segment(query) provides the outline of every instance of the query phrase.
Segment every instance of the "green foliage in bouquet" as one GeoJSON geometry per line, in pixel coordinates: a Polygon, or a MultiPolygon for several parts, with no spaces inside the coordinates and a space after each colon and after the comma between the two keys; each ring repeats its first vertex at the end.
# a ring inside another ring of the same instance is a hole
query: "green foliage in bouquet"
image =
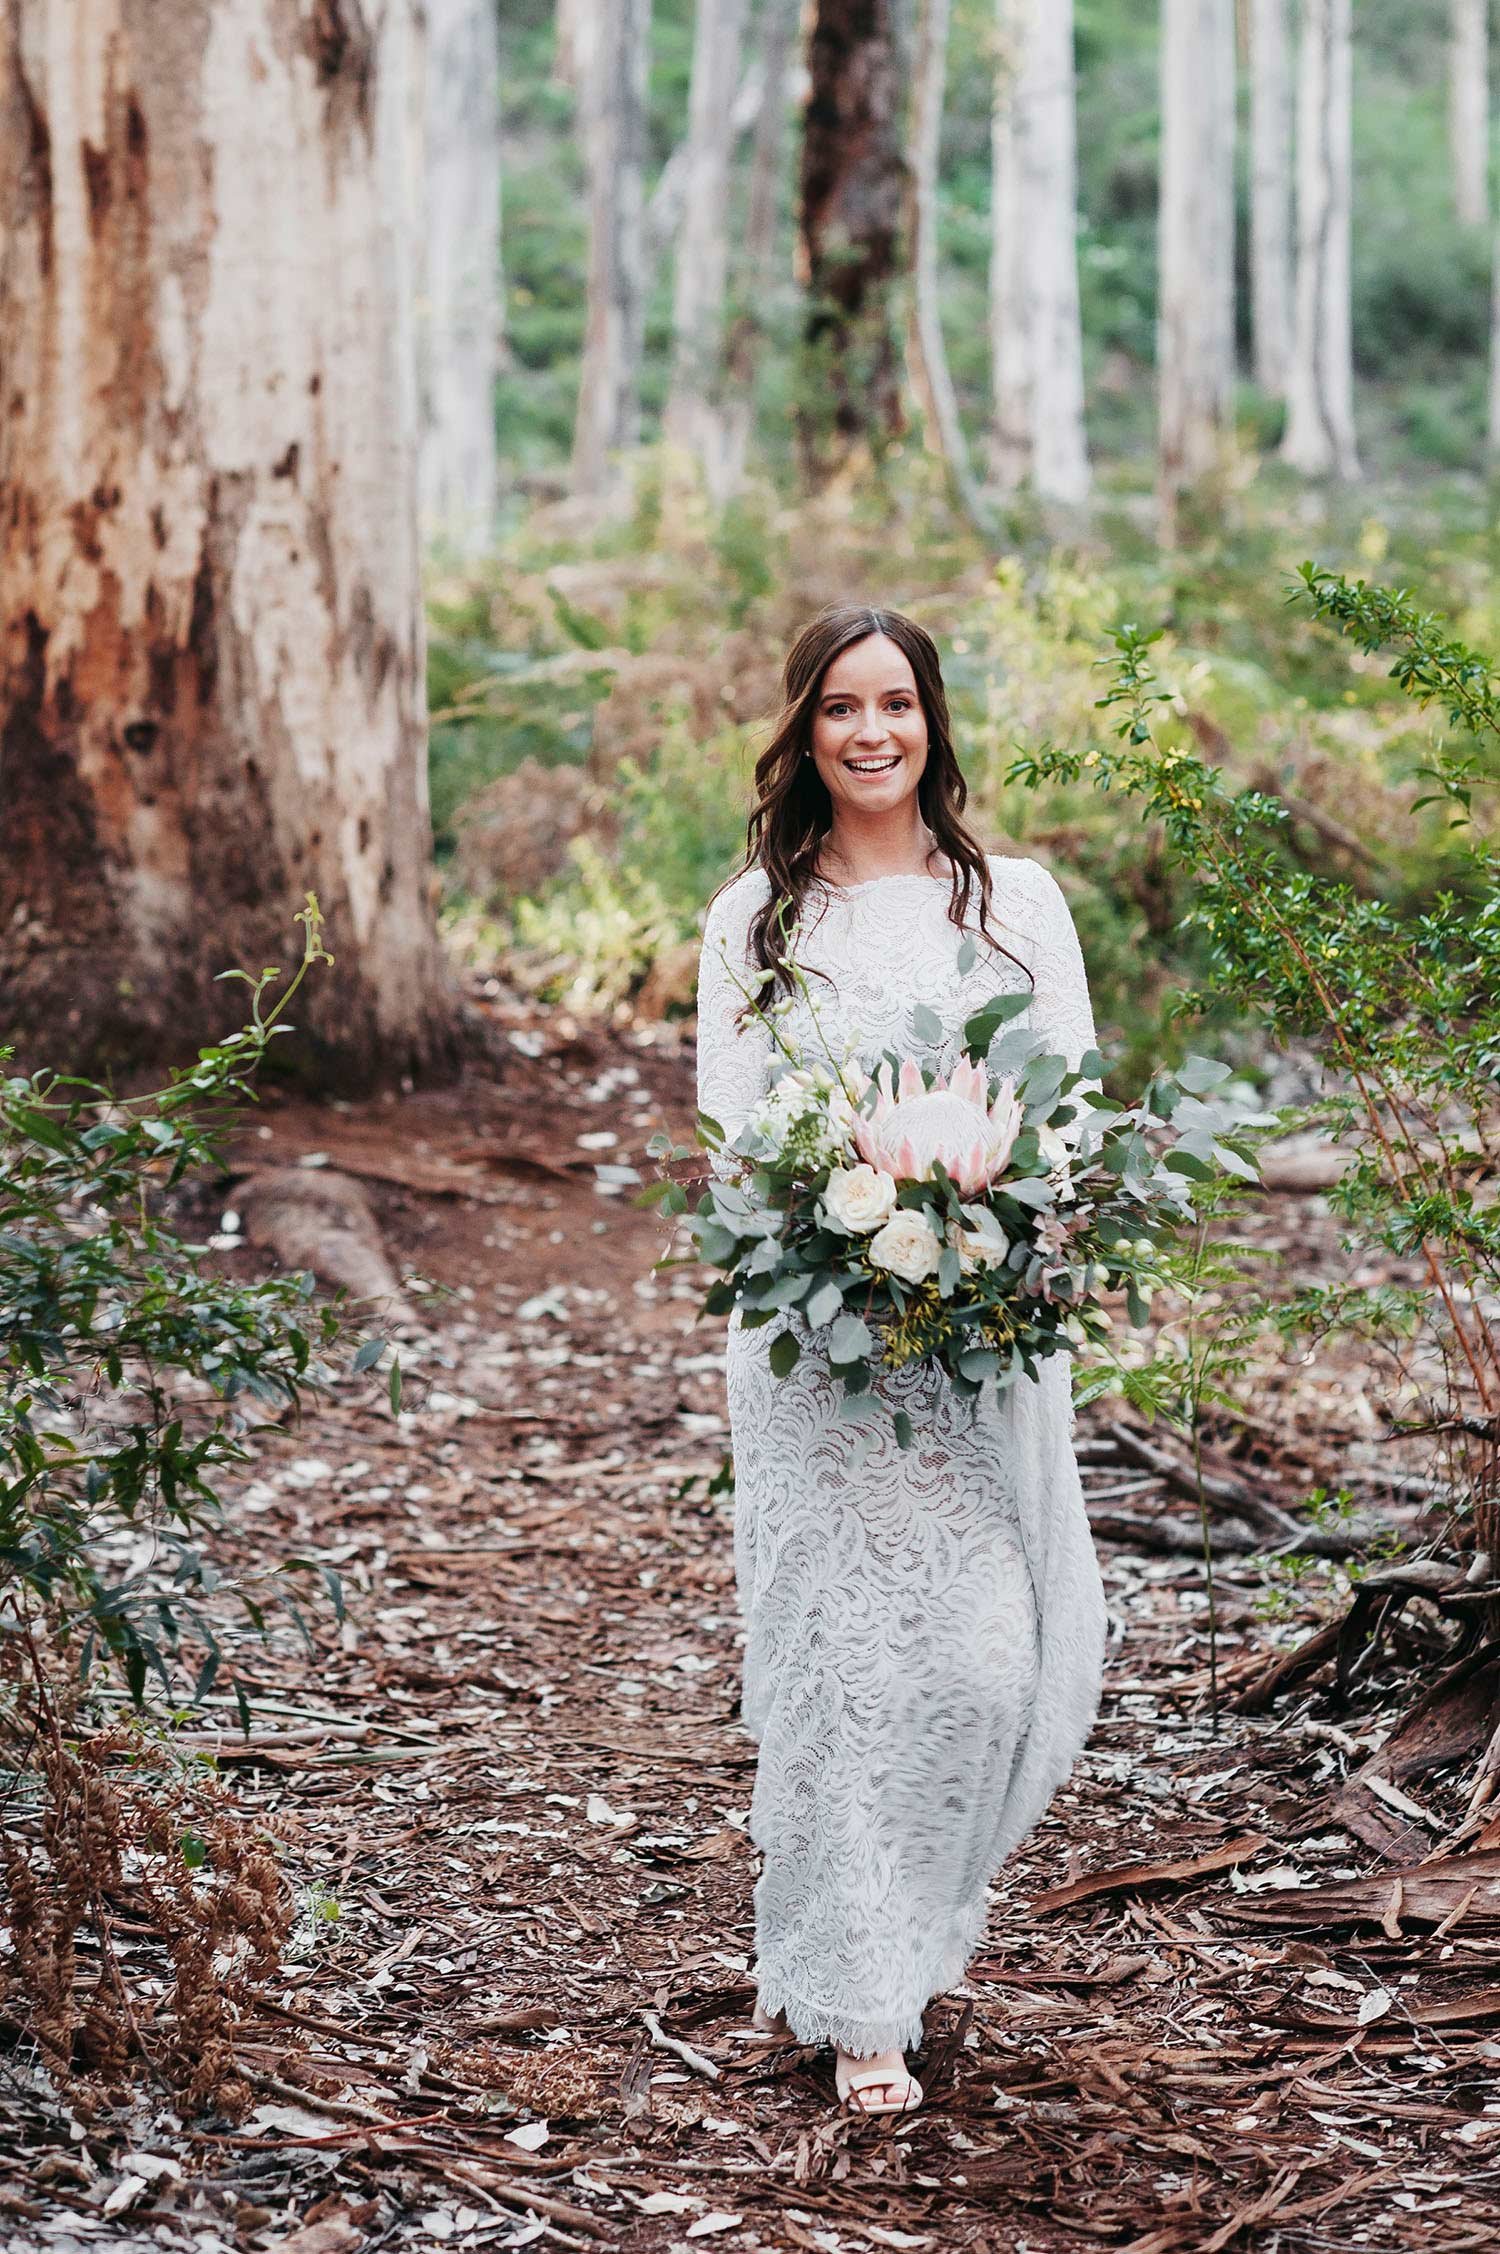
{"type": "MultiPolygon", "coordinates": [[[[312,964],[326,960],[316,899],[308,896],[302,962],[273,1007],[265,1000],[280,971],[224,973],[251,986],[249,1022],[149,1094],[123,1099],[98,1083],[44,1071],[0,1079],[0,1598],[11,1651],[36,1655],[35,1632],[71,1647],[83,1676],[102,1652],[117,1662],[138,1706],[151,1674],[167,1689],[186,1632],[202,1654],[193,1695],[205,1696],[222,1666],[212,1604],[231,1597],[260,1632],[273,1594],[300,1624],[287,1575],[318,1574],[339,1606],[338,1578],[306,1560],[288,1559],[247,1585],[227,1582],[196,1542],[218,1513],[217,1474],[246,1457],[257,1415],[292,1410],[344,1326],[337,1309],[312,1305],[313,1278],[303,1272],[238,1283],[202,1265],[203,1246],[183,1240],[162,1216],[161,1199],[197,1170],[219,1163],[221,1139],[272,1039],[288,1030],[282,1015],[312,964]]],[[[370,1340],[355,1359],[367,1368],[382,1348],[370,1340]]]]}
{"type": "MultiPolygon", "coordinates": [[[[963,1398],[1034,1376],[1045,1358],[1103,1343],[1113,1323],[1102,1295],[1122,1292],[1132,1321],[1144,1322],[1161,1248],[1192,1212],[1192,1187],[1224,1170],[1255,1177],[1244,1135],[1225,1134],[1206,1098],[1228,1075],[1228,1067],[1192,1057],[1179,1075],[1155,1074],[1139,1101],[1123,1109],[1098,1091],[1104,1061],[1091,1049],[1074,1067],[1013,1020],[1029,1007],[1028,993],[998,993],[965,1020],[951,1070],[887,1050],[871,1075],[853,1058],[810,1061],[792,1050],[749,986],[736,982],[781,1055],[769,1092],[733,1133],[700,1111],[697,1129],[720,1177],[704,1190],[688,1223],[699,1261],[724,1272],[704,1301],[706,1313],[737,1312],[743,1329],[780,1325],[768,1353],[773,1374],[786,1378],[814,1340],[844,1388],[843,1415],[865,1425],[890,1412],[902,1447],[914,1439],[908,1412],[881,1399],[880,1374],[917,1362],[942,1369],[963,1398]]],[[[911,1014],[914,1046],[931,1054],[949,1045],[938,1014],[920,1003],[911,1014]]],[[[686,1211],[685,1192],[668,1176],[643,1194],[669,1212],[686,1211]]],[[[668,1162],[691,1154],[660,1136],[648,1148],[668,1162]]],[[[974,942],[964,938],[958,969],[972,968],[974,942]]],[[[805,974],[792,973],[817,1022],[805,974]]]]}

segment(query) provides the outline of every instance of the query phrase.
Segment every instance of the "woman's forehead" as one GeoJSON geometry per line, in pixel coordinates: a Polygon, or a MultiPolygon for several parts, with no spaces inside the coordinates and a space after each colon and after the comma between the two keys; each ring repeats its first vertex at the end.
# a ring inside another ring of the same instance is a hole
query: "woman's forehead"
{"type": "Polygon", "coordinates": [[[885,635],[870,635],[841,652],[830,664],[823,678],[822,693],[838,690],[882,693],[889,689],[913,690],[916,684],[913,669],[904,651],[885,635]]]}

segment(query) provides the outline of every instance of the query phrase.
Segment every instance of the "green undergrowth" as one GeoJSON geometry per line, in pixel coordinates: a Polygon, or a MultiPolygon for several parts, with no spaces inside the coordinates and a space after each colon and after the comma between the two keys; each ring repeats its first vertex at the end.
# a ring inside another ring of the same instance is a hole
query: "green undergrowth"
{"type": "Polygon", "coordinates": [[[911,456],[855,500],[789,507],[761,484],[723,518],[662,497],[659,462],[648,452],[638,466],[634,506],[585,542],[560,530],[560,513],[536,508],[473,580],[434,588],[432,796],[442,848],[467,798],[525,760],[590,767],[597,809],[561,870],[517,899],[451,899],[464,941],[551,996],[602,1009],[632,999],[663,952],[695,938],[705,899],[739,860],[754,757],[766,738],[780,659],[792,634],[824,600],[867,598],[908,610],[932,630],[941,647],[974,825],[993,850],[1043,857],[1067,886],[1088,958],[1101,1020],[1131,1071],[1213,1037],[1241,1064],[1254,1065],[1254,1028],[1228,1018],[1179,1026],[1173,1014],[1203,968],[1188,918],[1192,903],[1153,830],[1087,786],[1006,784],[1015,750],[1093,741],[1109,636],[1124,620],[1165,629],[1159,668],[1179,692],[1166,725],[1231,779],[1283,795],[1292,807],[1285,850],[1304,866],[1343,873],[1369,894],[1409,907],[1443,881],[1449,855],[1441,815],[1413,805],[1439,723],[1399,696],[1382,664],[1288,601],[1294,567],[1306,557],[1414,591],[1482,648],[1500,643],[1492,535],[1483,495],[1465,486],[1353,494],[1314,520],[1292,482],[1263,477],[1203,508],[1180,552],[1159,552],[1129,509],[1103,495],[1089,540],[1054,548],[1040,526],[1017,521],[1011,552],[995,557],[951,517],[931,463],[911,456]]]}

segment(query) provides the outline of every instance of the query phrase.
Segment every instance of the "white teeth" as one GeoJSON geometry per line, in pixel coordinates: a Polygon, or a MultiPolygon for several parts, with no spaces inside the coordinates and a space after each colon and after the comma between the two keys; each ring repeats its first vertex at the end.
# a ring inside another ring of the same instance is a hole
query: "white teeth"
{"type": "Polygon", "coordinates": [[[894,756],[884,759],[869,761],[850,761],[845,763],[851,771],[862,773],[875,773],[888,771],[899,763],[899,756],[894,756]]]}

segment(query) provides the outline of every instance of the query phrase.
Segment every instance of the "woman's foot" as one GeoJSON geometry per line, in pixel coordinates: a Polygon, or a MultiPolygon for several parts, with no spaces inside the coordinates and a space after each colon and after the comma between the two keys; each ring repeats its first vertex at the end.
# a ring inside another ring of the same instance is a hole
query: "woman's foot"
{"type": "Polygon", "coordinates": [[[899,2050],[887,2050],[870,2057],[858,2057],[836,2046],[835,2085],[844,2110],[867,2114],[898,2113],[913,2110],[922,2103],[922,2085],[911,2075],[899,2050]]]}
{"type": "Polygon", "coordinates": [[[766,2015],[758,1999],[750,2023],[750,2032],[765,2039],[789,2037],[791,2032],[783,2012],[779,2011],[773,2015],[766,2015]]]}

